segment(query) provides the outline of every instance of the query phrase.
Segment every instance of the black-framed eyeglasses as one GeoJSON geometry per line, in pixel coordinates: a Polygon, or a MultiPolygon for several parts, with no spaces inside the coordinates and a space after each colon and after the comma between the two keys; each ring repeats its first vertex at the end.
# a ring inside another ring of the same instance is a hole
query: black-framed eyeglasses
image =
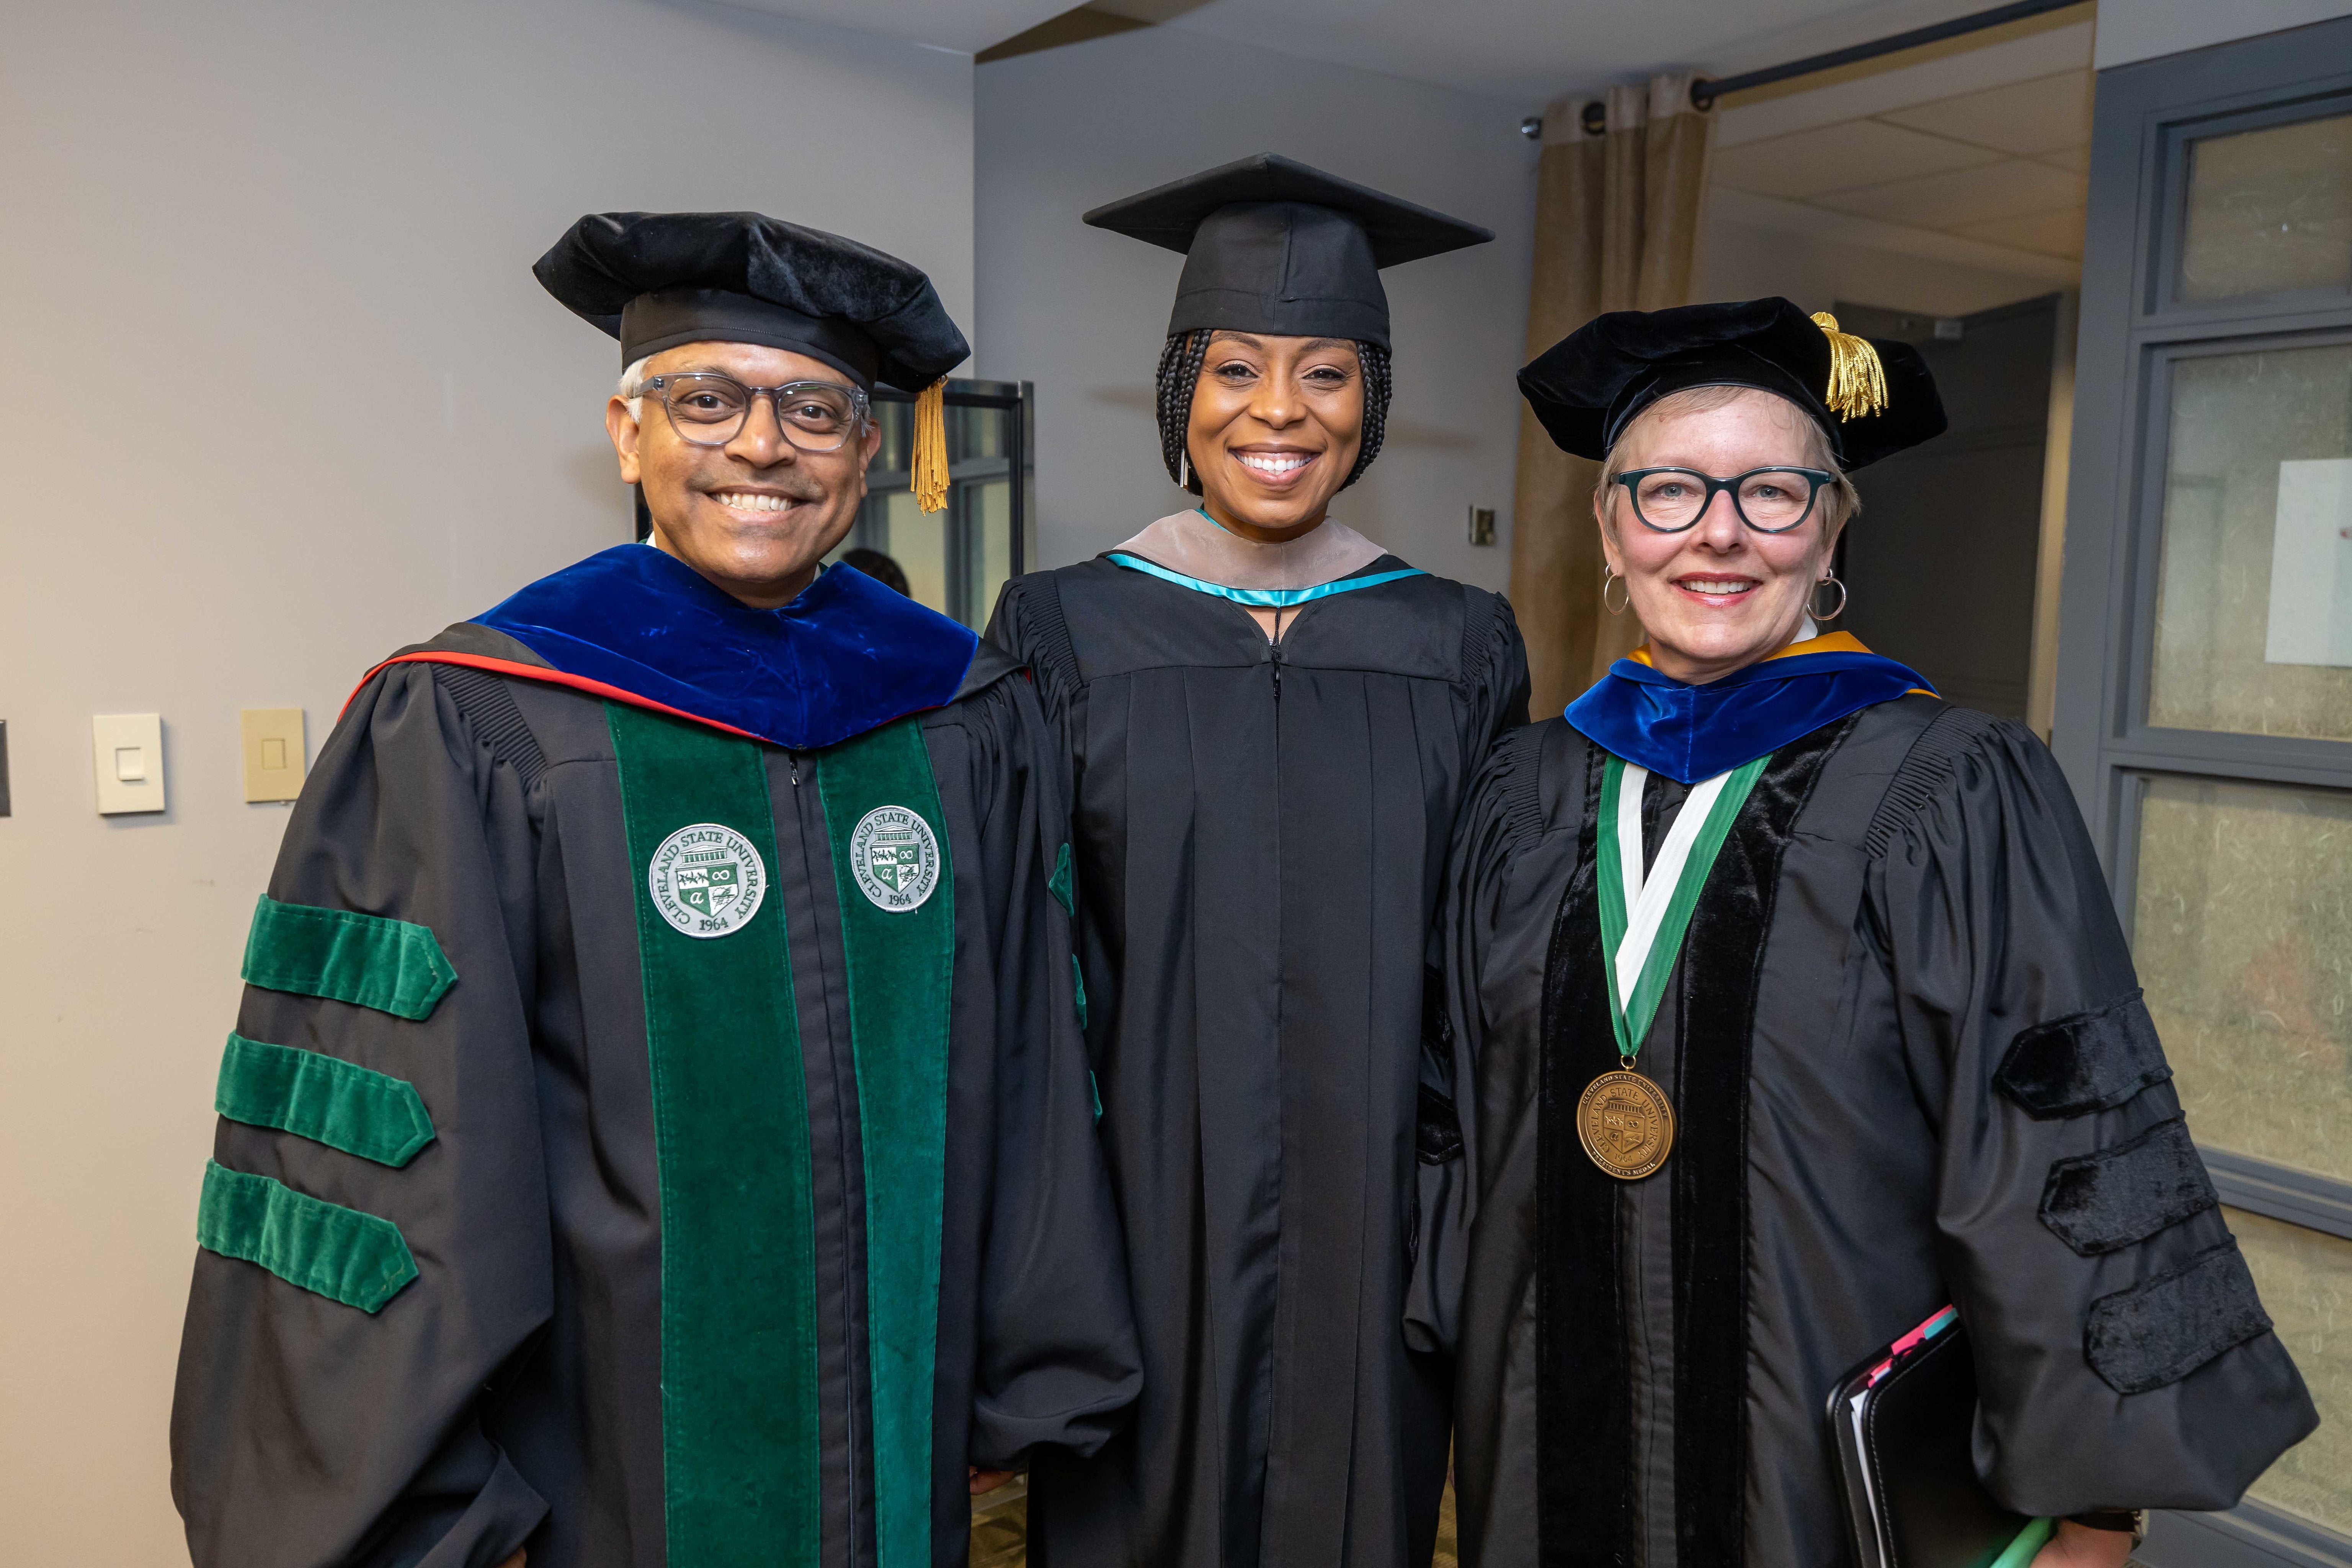
{"type": "Polygon", "coordinates": [[[1717,478],[1688,468],[1654,468],[1625,471],[1615,477],[1630,496],[1637,519],[1654,531],[1671,532],[1685,531],[1698,521],[1719,490],[1730,493],[1736,512],[1747,527],[1763,533],[1784,533],[1807,521],[1822,489],[1837,482],[1834,472],[1810,468],[1779,467],[1755,468],[1731,478],[1717,478]]]}
{"type": "Polygon", "coordinates": [[[835,451],[865,427],[870,407],[867,394],[860,388],[819,381],[799,381],[771,386],[751,386],[721,373],[701,372],[651,376],[639,383],[639,393],[658,395],[676,432],[689,444],[720,447],[739,436],[756,400],[769,399],[785,440],[797,449],[815,453],[835,451]]]}

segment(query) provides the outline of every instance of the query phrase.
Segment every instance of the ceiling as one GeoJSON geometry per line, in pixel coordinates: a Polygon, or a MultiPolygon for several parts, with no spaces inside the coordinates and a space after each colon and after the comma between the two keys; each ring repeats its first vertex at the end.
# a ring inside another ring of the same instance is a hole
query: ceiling
{"type": "MultiPolygon", "coordinates": [[[[1981,10],[1986,0],[1094,0],[1077,9],[1172,26],[1245,45],[1502,98],[1532,110],[1560,93],[1667,69],[1697,68],[1721,74],[1834,48],[1981,10]]],[[[1074,8],[1065,0],[732,0],[740,5],[976,53],[1074,8]]]]}
{"type": "MultiPolygon", "coordinates": [[[[1877,62],[1740,94],[1719,110],[1709,211],[1749,226],[2069,282],[2080,268],[2088,138],[2093,30],[2087,5],[1877,62]]],[[[1028,52],[1142,26],[1166,26],[1260,48],[1494,96],[1506,114],[1576,102],[1598,88],[1671,68],[1729,75],[1880,38],[1983,9],[1986,0],[1093,0],[1074,8],[1065,0],[731,0],[737,5],[976,54],[1028,52]]]]}
{"type": "Polygon", "coordinates": [[[1711,182],[1719,188],[2078,262],[2082,252],[2092,84],[2087,66],[1726,146],[1717,145],[1711,182]]]}
{"type": "Polygon", "coordinates": [[[786,16],[796,19],[891,37],[965,53],[976,53],[1072,8],[1068,0],[728,0],[739,7],[786,16]]]}
{"type": "Polygon", "coordinates": [[[1710,214],[1745,225],[2068,283],[2079,274],[2091,111],[2093,25],[2060,13],[2060,26],[1840,78],[1808,79],[1747,95],[1720,110],[1711,168],[1710,214]]]}

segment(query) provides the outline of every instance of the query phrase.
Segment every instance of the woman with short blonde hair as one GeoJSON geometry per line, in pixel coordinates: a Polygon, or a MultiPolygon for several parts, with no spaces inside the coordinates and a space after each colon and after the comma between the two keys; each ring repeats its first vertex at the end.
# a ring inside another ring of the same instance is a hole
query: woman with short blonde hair
{"type": "Polygon", "coordinates": [[[1464,1564],[1786,1565],[1920,1560],[1878,1537],[1890,1487],[1855,1509],[1832,1445],[1847,1381],[1929,1363],[1959,1370],[1940,1459],[1923,1442],[1869,1447],[1866,1468],[1927,1460],[2004,1568],[2122,1565],[2143,1509],[2225,1509],[2316,1416],[2268,1321],[2188,1133],[2099,867],[2064,778],[2024,726],[1943,703],[1922,676],[1818,625],[1844,607],[1832,552],[1857,506],[1847,473],[1944,428],[1934,383],[1914,350],[1853,338],[1781,299],[1602,316],[1528,366],[1520,385],[1556,443],[1607,466],[1595,502],[1611,610],[1638,615],[1650,639],[1566,710],[1505,741],[1471,790],[1441,929],[1465,1151],[1463,1279],[1429,1282],[1442,1333],[1458,1346],[1456,1468],[1464,1564]]]}

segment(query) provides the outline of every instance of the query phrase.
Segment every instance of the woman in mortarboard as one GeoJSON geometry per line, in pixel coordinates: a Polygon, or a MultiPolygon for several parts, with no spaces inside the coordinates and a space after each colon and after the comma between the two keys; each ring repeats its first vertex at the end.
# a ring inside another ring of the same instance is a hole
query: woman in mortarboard
{"type": "Polygon", "coordinates": [[[1187,254],[1160,374],[1160,422],[1169,477],[1202,499],[1095,560],[1009,584],[990,633],[1031,666],[1075,770],[1075,888],[1104,1140],[1127,1233],[1146,1380],[1133,1424],[1096,1458],[1040,1458],[1032,1476],[1031,1548],[1040,1564],[1385,1565],[1429,1562],[1446,1462],[1448,1386],[1441,1357],[1406,1344],[1403,1296],[1422,1184],[1442,1185],[1455,1144],[1451,1107],[1423,1084],[1423,953],[1458,798],[1495,736],[1525,718],[1525,654],[1499,596],[1419,572],[1328,515],[1333,500],[1377,457],[1389,392],[1389,318],[1378,268],[1487,239],[1486,232],[1268,154],[1221,168],[1089,214],[1087,220],[1187,254]]]}
{"type": "Polygon", "coordinates": [[[1419,1280],[1459,1359],[1457,1479],[1465,1564],[1801,1565],[1853,1560],[1824,1408],[1842,1377],[1915,1329],[1965,1331],[1976,1365],[1973,1469],[1990,1509],[2018,1515],[2015,1564],[2122,1564],[2139,1508],[2222,1509],[2316,1417],[2261,1304],[2189,1135],[2100,869],[2064,777],[2023,726],[1942,703],[1921,676],[1815,624],[1843,607],[1831,552],[1857,507],[1847,472],[1942,431],[1942,406],[1916,352],[1850,337],[1780,299],[1601,316],[1525,369],[1520,386],[1559,446],[1606,464],[1595,498],[1610,608],[1638,614],[1650,640],[1556,719],[1518,731],[1486,763],[1466,807],[1441,929],[1465,1152],[1466,1279],[1419,1280]]]}

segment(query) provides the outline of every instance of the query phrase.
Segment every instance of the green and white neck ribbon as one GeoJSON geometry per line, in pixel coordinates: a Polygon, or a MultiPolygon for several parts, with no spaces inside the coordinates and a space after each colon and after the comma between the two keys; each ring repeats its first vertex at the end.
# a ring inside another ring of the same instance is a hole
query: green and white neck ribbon
{"type": "Polygon", "coordinates": [[[1702,888],[1738,815],[1769,759],[1769,753],[1695,785],[1659,849],[1654,864],[1644,876],[1642,802],[1649,771],[1610,753],[1605,759],[1597,833],[1599,901],[1612,1020],[1622,1060],[1630,1068],[1655,1017],[1702,888]]]}

